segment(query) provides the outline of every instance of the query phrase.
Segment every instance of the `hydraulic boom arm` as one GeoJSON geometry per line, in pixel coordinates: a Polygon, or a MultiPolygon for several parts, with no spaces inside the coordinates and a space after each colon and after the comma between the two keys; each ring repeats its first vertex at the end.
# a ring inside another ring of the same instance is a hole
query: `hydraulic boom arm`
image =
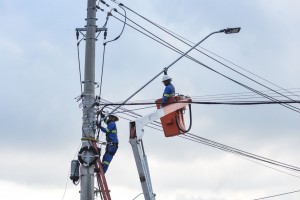
{"type": "Polygon", "coordinates": [[[130,122],[130,143],[132,147],[139,175],[140,180],[142,187],[145,200],[155,200],[155,195],[152,188],[151,178],[146,155],[145,154],[142,138],[144,133],[144,126],[157,120],[164,116],[182,108],[190,104],[191,100],[190,98],[186,98],[177,102],[164,107],[153,112],[147,115],[140,118],[133,122],[130,122]]]}

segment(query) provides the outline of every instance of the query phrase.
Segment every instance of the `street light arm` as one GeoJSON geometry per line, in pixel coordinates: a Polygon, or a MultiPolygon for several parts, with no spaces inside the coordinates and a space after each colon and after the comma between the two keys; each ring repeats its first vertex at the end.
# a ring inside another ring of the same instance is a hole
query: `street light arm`
{"type": "Polygon", "coordinates": [[[211,33],[204,38],[192,47],[186,52],[179,57],[169,65],[166,67],[149,81],[139,89],[135,92],[122,103],[121,105],[118,106],[107,115],[109,115],[113,113],[122,106],[123,103],[124,104],[128,101],[139,92],[143,89],[154,80],[163,73],[167,70],[182,58],[188,54],[191,51],[199,45],[209,37],[214,34],[224,32],[227,34],[230,33],[237,33],[239,32],[240,28],[227,28],[228,29],[224,29],[217,31],[211,33]],[[238,32],[233,32],[238,30],[238,32]]]}

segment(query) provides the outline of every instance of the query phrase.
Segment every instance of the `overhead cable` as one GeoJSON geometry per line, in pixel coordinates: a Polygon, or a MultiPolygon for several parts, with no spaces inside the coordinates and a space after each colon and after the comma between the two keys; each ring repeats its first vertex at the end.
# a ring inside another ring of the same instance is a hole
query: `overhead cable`
{"type": "MultiPolygon", "coordinates": [[[[221,102],[215,101],[191,101],[193,102],[186,101],[188,102],[183,101],[179,102],[174,102],[175,104],[184,102],[184,103],[199,104],[204,104],[209,105],[207,104],[214,105],[257,105],[276,104],[291,104],[300,103],[300,100],[296,101],[287,100],[283,101],[275,101],[277,102],[271,101],[225,101],[221,102]]],[[[146,105],[153,105],[157,103],[153,102],[131,102],[125,103],[121,102],[123,103],[108,103],[110,104],[104,103],[99,103],[100,106],[115,106],[118,108],[122,106],[127,106],[146,105]]]]}
{"type": "MultiPolygon", "coordinates": [[[[169,47],[171,46],[163,45],[178,53],[182,55],[182,57],[184,56],[188,58],[193,61],[199,64],[216,73],[228,79],[253,92],[268,99],[274,101],[279,102],[281,102],[276,99],[271,97],[256,90],[229,77],[210,67],[194,58],[190,56],[185,54],[185,55],[182,54],[182,51],[176,49],[169,47]]],[[[299,113],[300,113],[300,108],[298,108],[294,106],[282,104],[278,103],[283,106],[299,113]]],[[[144,35],[148,36],[147,34],[143,33],[144,35]]],[[[152,39],[154,38],[150,36],[151,40],[152,39]]],[[[133,27],[128,24],[127,25],[131,27],[133,27]]],[[[114,16],[114,17],[118,19],[118,18],[114,16]]],[[[164,43],[158,42],[162,44],[164,43]]],[[[157,41],[156,39],[153,40],[157,41]]],[[[141,32],[140,30],[139,32],[141,32]]]]}
{"type": "MultiPolygon", "coordinates": [[[[177,34],[150,20],[123,4],[119,3],[119,6],[123,6],[124,7],[135,14],[153,25],[177,39],[190,47],[193,46],[183,40],[184,39],[192,44],[196,44],[193,42],[192,42],[177,34]]],[[[239,66],[232,62],[208,50],[201,47],[199,47],[218,57],[224,60],[241,69],[263,80],[283,90],[288,91],[278,85],[275,84],[249,71],[244,68],[239,66]]],[[[273,89],[269,88],[245,75],[235,70],[216,59],[203,52],[196,48],[194,49],[196,50],[224,66],[247,78],[273,91],[273,89]]]]}
{"type": "Polygon", "coordinates": [[[196,135],[191,133],[188,133],[183,136],[192,138],[202,144],[216,148],[227,152],[243,156],[253,159],[270,164],[285,168],[292,171],[300,172],[300,168],[295,166],[290,165],[282,162],[277,161],[260,156],[235,148],[207,139],[196,135]]]}
{"type": "MultiPolygon", "coordinates": [[[[209,101],[224,100],[228,100],[253,99],[261,98],[261,96],[256,96],[256,94],[251,92],[238,92],[240,93],[234,92],[236,93],[228,93],[214,94],[210,94],[198,96],[191,96],[192,99],[197,100],[209,101]]],[[[265,93],[272,96],[272,97],[277,98],[275,97],[279,98],[279,96],[274,96],[275,93],[274,93],[270,91],[259,91],[265,93]]],[[[294,93],[299,93],[300,91],[294,88],[292,89],[285,89],[287,90],[295,94],[295,95],[291,95],[294,97],[296,94],[294,93]]],[[[285,91],[284,93],[286,93],[285,91]]],[[[288,95],[287,93],[286,95],[288,95]]]]}
{"type": "Polygon", "coordinates": [[[78,60],[79,74],[80,82],[81,94],[83,93],[82,84],[81,69],[80,54],[79,49],[79,45],[82,39],[80,41],[79,38],[79,31],[76,31],[77,45],[76,44],[77,48],[77,56],[78,60]]]}
{"type": "MultiPolygon", "coordinates": [[[[122,35],[125,28],[127,18],[126,15],[127,15],[126,11],[123,7],[119,6],[124,12],[124,21],[122,29],[119,35],[113,39],[106,42],[103,44],[106,45],[108,43],[118,40],[121,36],[122,35]]],[[[116,8],[112,8],[110,12],[107,12],[107,14],[108,18],[111,14],[112,10],[113,10],[117,12],[118,12],[116,8]]],[[[105,1],[101,0],[98,3],[100,2],[107,6],[108,7],[110,7],[110,5],[108,5],[105,1]]],[[[105,9],[101,10],[104,11],[104,10],[105,9]]]]}
{"type": "MultiPolygon", "coordinates": [[[[189,46],[193,46],[184,41],[185,40],[192,44],[196,44],[195,43],[173,32],[162,26],[157,24],[136,12],[124,5],[123,5],[124,7],[132,12],[150,23],[155,26],[172,36],[185,44],[189,46]],[[181,39],[182,38],[184,39],[181,39]]],[[[275,86],[292,94],[294,94],[287,90],[272,82],[267,80],[240,66],[214,53],[204,48],[199,46],[199,47],[216,56],[222,59],[239,68],[271,84],[275,86]]],[[[252,79],[237,71],[228,66],[216,59],[203,52],[196,48],[194,49],[197,50],[197,51],[210,58],[215,61],[228,68],[251,80],[253,80],[252,79]]],[[[258,83],[258,84],[262,85],[259,83],[258,83]]],[[[296,95],[299,97],[300,97],[300,96],[296,95]]],[[[254,82],[256,82],[255,80],[254,82]]],[[[266,87],[265,85],[264,87],[266,87]]],[[[271,90],[273,90],[272,88],[271,90]]]]}
{"type": "MultiPolygon", "coordinates": [[[[262,162],[280,167],[293,171],[300,172],[300,168],[280,162],[260,156],[244,151],[217,142],[195,135],[191,133],[187,133],[187,134],[180,135],[179,137],[198,143],[206,145],[211,147],[216,148],[235,155],[238,156],[243,157],[248,160],[247,158],[249,158],[249,162],[250,161],[268,168],[278,171],[297,178],[300,178],[300,177],[275,168],[273,168],[267,165],[265,165],[261,163],[256,162],[253,160],[259,160],[257,161],[262,162]]],[[[157,127],[161,127],[161,125],[156,127],[150,126],[146,126],[148,127],[157,130],[162,131],[162,129],[157,127]]],[[[132,119],[124,118],[126,117],[120,117],[129,121],[132,121],[132,119]]]]}
{"type": "MultiPolygon", "coordinates": [[[[194,46],[180,56],[174,61],[166,67],[160,72],[156,75],[150,80],[146,83],[140,88],[125,100],[124,100],[123,104],[124,104],[129,100],[143,89],[159,76],[167,70],[182,58],[185,56],[197,46],[207,38],[213,34],[218,33],[221,31],[217,31],[215,32],[214,32],[210,34],[200,41],[194,46]]],[[[110,114],[114,113],[119,107],[121,107],[121,105],[117,107],[113,110],[110,114]]]]}
{"type": "MultiPolygon", "coordinates": [[[[216,61],[225,66],[229,67],[229,68],[237,73],[238,73],[243,76],[246,77],[251,80],[262,86],[267,88],[275,92],[277,91],[266,86],[243,74],[235,70],[215,59],[215,61],[216,61]]],[[[299,112],[300,110],[299,108],[293,106],[287,105],[283,105],[282,103],[281,105],[290,109],[294,111],[299,112]]],[[[203,63],[201,63],[193,58],[194,59],[190,59],[193,60],[199,64],[207,68],[203,63]]],[[[271,98],[266,95],[258,93],[259,94],[264,97],[269,99],[272,100],[271,98]]],[[[294,100],[284,95],[277,93],[291,100],[294,100]]],[[[254,92],[256,91],[254,90],[249,88],[251,87],[246,87],[248,89],[254,92]]],[[[143,33],[144,35],[148,36],[147,34],[143,33]]],[[[244,87],[246,86],[240,84],[240,85],[244,87]]],[[[273,99],[273,101],[278,101],[275,99],[273,99]]],[[[165,46],[169,48],[171,47],[164,45],[165,46]]],[[[216,72],[218,71],[214,70],[212,70],[216,72]]],[[[236,80],[235,82],[239,84],[236,80]]],[[[158,42],[162,44],[164,43],[158,42]]],[[[191,56],[187,56],[188,58],[191,56]]],[[[149,37],[152,38],[153,40],[153,37],[149,37]]],[[[175,49],[170,48],[173,50],[175,49]]],[[[155,41],[157,41],[156,38],[155,41]]],[[[176,51],[177,52],[179,53],[180,52],[176,51]]],[[[225,78],[227,78],[226,75],[225,78]]],[[[116,18],[115,15],[114,17],[116,18]]],[[[151,34],[153,35],[152,32],[151,34]]],[[[221,75],[220,72],[219,74],[221,75]]],[[[130,27],[132,27],[131,25],[130,27]]],[[[139,32],[141,32],[140,30],[139,32]]],[[[147,32],[149,32],[148,30],[147,32]]],[[[214,59],[213,57],[212,59],[214,59]]]]}
{"type": "Polygon", "coordinates": [[[260,200],[267,199],[280,196],[286,195],[294,193],[296,193],[300,192],[300,190],[295,190],[297,191],[288,192],[275,195],[265,197],[254,199],[255,200],[260,200]]]}
{"type": "MultiPolygon", "coordinates": [[[[103,51],[102,60],[101,75],[99,89],[99,96],[101,99],[102,85],[103,81],[104,67],[105,57],[106,45],[103,45],[103,51]]],[[[107,36],[103,36],[105,37],[107,36]]],[[[103,38],[105,39],[107,38],[103,38]]]]}

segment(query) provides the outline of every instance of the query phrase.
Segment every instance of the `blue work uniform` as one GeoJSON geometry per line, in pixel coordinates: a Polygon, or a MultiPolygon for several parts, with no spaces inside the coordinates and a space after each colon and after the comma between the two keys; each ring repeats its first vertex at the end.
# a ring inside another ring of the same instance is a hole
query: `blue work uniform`
{"type": "Polygon", "coordinates": [[[114,122],[110,122],[107,124],[107,128],[101,127],[101,131],[105,133],[106,133],[106,139],[107,143],[104,156],[103,157],[102,162],[102,166],[104,173],[106,172],[113,158],[113,157],[117,151],[118,147],[118,139],[116,123],[114,122]]]}
{"type": "Polygon", "coordinates": [[[165,88],[163,95],[162,101],[161,105],[164,106],[166,106],[164,105],[168,102],[169,98],[174,96],[175,94],[175,88],[170,82],[165,88]]]}

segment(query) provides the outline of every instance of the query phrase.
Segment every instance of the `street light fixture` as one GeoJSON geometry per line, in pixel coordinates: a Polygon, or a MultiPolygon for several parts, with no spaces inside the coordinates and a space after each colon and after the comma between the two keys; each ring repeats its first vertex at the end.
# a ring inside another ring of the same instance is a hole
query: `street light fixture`
{"type": "Polygon", "coordinates": [[[241,28],[239,27],[235,27],[237,28],[229,28],[221,30],[220,31],[220,32],[224,32],[226,34],[239,33],[239,32],[241,28]]]}

